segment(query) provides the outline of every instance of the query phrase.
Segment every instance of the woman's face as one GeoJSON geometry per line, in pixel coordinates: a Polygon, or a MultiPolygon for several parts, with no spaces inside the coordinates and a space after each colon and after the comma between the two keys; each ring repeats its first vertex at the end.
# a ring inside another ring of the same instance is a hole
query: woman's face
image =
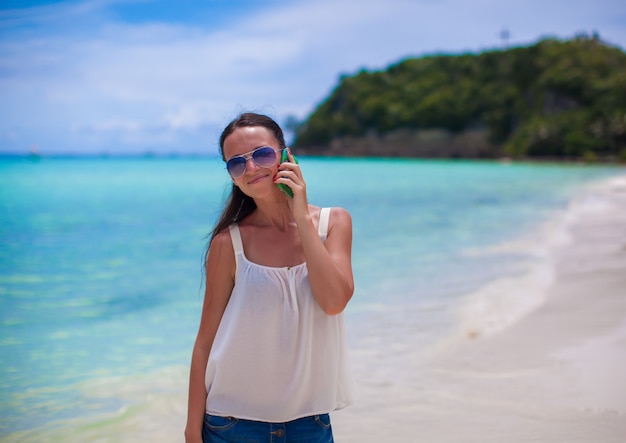
{"type": "Polygon", "coordinates": [[[264,193],[270,188],[273,192],[277,189],[273,181],[274,177],[278,170],[278,154],[280,147],[278,142],[269,130],[261,126],[238,128],[224,140],[223,151],[224,156],[227,162],[233,157],[242,156],[247,157],[245,170],[241,176],[236,178],[232,178],[233,181],[244,193],[253,197],[264,193]],[[250,156],[251,152],[260,147],[271,147],[276,151],[275,156],[276,161],[269,167],[263,167],[258,165],[250,156]]]}

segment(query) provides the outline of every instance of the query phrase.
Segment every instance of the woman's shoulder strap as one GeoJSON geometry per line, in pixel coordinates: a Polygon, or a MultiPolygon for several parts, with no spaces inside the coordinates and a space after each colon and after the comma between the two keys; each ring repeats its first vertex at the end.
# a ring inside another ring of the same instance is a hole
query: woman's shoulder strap
{"type": "Polygon", "coordinates": [[[235,254],[243,253],[243,245],[239,228],[237,223],[232,223],[229,227],[230,234],[233,247],[235,254]]]}
{"type": "Polygon", "coordinates": [[[328,232],[329,221],[331,208],[327,207],[320,210],[318,230],[318,233],[324,242],[328,232]]]}

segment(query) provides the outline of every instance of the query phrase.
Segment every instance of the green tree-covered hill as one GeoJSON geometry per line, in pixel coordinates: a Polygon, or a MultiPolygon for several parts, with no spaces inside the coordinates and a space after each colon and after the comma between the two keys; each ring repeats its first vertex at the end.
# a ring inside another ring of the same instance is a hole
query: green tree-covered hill
{"type": "Polygon", "coordinates": [[[337,87],[297,129],[294,147],[309,154],[354,156],[359,155],[426,157],[492,158],[506,156],[523,158],[604,159],[626,159],[626,55],[621,49],[607,45],[596,37],[580,36],[572,40],[544,39],[531,46],[489,51],[478,54],[438,55],[406,59],[381,71],[361,71],[352,76],[342,76],[337,87]]]}

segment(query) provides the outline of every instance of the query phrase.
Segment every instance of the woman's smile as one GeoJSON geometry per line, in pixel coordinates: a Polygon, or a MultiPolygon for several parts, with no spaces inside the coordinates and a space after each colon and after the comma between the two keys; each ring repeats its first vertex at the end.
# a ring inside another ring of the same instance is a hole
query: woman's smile
{"type": "Polygon", "coordinates": [[[255,176],[247,180],[246,183],[249,185],[255,184],[270,176],[270,174],[268,173],[264,173],[255,176]]]}

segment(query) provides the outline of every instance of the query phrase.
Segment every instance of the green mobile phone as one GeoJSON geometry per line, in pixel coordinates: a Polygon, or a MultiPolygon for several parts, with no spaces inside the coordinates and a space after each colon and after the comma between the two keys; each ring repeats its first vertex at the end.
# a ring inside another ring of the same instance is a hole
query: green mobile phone
{"type": "MultiPolygon", "coordinates": [[[[276,185],[278,186],[278,188],[282,190],[285,194],[292,198],[293,198],[293,192],[290,187],[284,184],[280,183],[276,185]]],[[[282,164],[284,162],[289,160],[288,157],[288,151],[285,147],[282,151],[280,163],[282,164]]],[[[298,161],[294,154],[293,158],[296,164],[298,164],[298,161]]]]}

